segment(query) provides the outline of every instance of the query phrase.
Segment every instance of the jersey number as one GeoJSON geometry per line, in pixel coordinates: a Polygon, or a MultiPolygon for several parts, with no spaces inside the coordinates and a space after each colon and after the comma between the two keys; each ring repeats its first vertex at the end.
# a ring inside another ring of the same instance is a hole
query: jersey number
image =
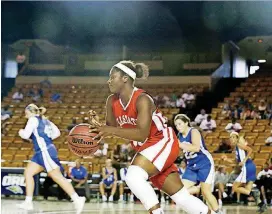
{"type": "Polygon", "coordinates": [[[197,153],[193,152],[185,152],[185,158],[187,159],[191,159],[197,157],[197,153]]]}

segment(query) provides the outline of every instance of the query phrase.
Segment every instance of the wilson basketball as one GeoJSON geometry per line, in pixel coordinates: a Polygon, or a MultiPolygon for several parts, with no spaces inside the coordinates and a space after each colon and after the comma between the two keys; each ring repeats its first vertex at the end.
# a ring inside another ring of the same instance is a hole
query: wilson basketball
{"type": "Polygon", "coordinates": [[[99,140],[93,140],[93,136],[94,137],[98,134],[96,133],[89,133],[89,124],[80,124],[76,126],[70,131],[70,132],[68,136],[68,146],[71,151],[75,154],[82,157],[83,156],[88,156],[93,154],[98,150],[99,146],[99,140]]]}

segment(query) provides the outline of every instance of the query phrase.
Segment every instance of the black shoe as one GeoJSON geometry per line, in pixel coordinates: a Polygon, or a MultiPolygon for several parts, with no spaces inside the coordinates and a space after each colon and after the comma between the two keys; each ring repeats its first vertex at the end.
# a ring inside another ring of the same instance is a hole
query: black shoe
{"type": "Polygon", "coordinates": [[[257,206],[259,207],[257,211],[259,213],[264,213],[267,209],[267,208],[266,204],[262,203],[261,203],[257,206]]]}

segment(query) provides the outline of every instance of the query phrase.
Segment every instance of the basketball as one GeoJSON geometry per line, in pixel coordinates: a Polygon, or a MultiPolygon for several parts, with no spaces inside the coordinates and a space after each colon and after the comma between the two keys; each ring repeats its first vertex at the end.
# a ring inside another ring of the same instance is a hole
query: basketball
{"type": "Polygon", "coordinates": [[[68,136],[68,146],[71,151],[78,156],[82,157],[83,156],[88,156],[93,154],[98,150],[99,146],[99,140],[93,140],[92,138],[96,136],[98,134],[96,133],[89,133],[89,124],[78,124],[80,125],[76,125],[70,132],[68,136]]]}

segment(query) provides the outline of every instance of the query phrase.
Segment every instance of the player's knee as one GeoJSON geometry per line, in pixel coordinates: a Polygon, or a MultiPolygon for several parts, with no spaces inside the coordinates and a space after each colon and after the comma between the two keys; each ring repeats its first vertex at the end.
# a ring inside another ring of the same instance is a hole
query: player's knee
{"type": "Polygon", "coordinates": [[[187,199],[190,194],[189,194],[188,190],[184,187],[183,188],[179,190],[179,191],[169,197],[176,203],[176,204],[181,205],[181,206],[186,204],[187,203],[188,203],[187,199]]]}
{"type": "Polygon", "coordinates": [[[130,186],[136,183],[137,183],[137,181],[141,179],[142,180],[146,180],[148,179],[148,175],[147,172],[140,167],[138,166],[132,165],[130,166],[129,166],[126,176],[125,181],[128,186],[130,186]]]}

